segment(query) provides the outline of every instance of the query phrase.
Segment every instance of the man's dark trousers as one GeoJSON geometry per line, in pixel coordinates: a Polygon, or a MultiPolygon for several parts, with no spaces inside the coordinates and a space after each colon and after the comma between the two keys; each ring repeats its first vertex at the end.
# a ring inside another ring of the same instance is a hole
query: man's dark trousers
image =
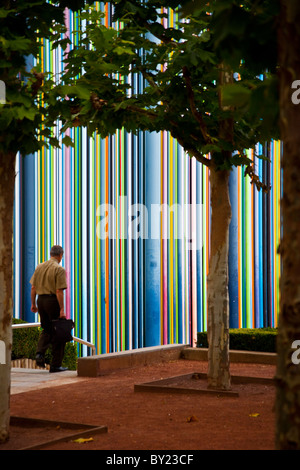
{"type": "Polygon", "coordinates": [[[65,343],[60,342],[56,342],[53,328],[52,321],[58,319],[60,315],[60,307],[57,298],[55,294],[49,295],[39,295],[37,301],[38,310],[40,317],[41,322],[41,326],[43,330],[40,336],[38,343],[37,349],[37,353],[44,356],[48,348],[52,345],[52,358],[51,367],[56,368],[61,366],[64,355],[65,343]]]}

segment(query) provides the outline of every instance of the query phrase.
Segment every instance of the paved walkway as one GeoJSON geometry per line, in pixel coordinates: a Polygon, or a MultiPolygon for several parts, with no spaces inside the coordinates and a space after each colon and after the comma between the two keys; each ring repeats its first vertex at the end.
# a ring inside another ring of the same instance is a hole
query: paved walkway
{"type": "MultiPolygon", "coordinates": [[[[105,354],[100,356],[93,356],[80,359],[78,363],[79,376],[77,371],[68,371],[56,373],[50,373],[49,370],[11,367],[11,395],[42,388],[63,385],[78,382],[97,375],[93,373],[91,374],[85,372],[97,372],[101,368],[117,368],[117,369],[135,366],[138,364],[148,364],[163,361],[167,361],[181,357],[188,360],[207,360],[207,350],[203,348],[186,348],[179,345],[164,346],[148,348],[143,348],[132,351],[125,351],[118,353],[105,354]],[[80,374],[79,366],[83,369],[80,374]],[[93,366],[91,370],[91,363],[93,366]]],[[[231,362],[270,364],[276,364],[276,355],[273,353],[260,353],[245,351],[230,351],[230,358],[231,362]]]]}
{"type": "Polygon", "coordinates": [[[49,370],[37,369],[13,368],[11,370],[11,395],[47,387],[52,386],[57,386],[72,383],[83,380],[82,378],[77,376],[77,371],[68,371],[56,373],[49,373],[49,370]]]}

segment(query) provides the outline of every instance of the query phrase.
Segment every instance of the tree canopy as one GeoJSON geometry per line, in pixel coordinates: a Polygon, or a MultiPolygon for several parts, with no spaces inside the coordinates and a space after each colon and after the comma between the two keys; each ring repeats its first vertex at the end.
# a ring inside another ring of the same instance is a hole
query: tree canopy
{"type": "Polygon", "coordinates": [[[213,162],[218,169],[230,168],[234,165],[247,165],[249,176],[251,163],[244,150],[251,148],[255,149],[256,143],[279,137],[278,124],[278,105],[276,67],[276,54],[267,53],[274,42],[275,13],[270,11],[272,2],[221,2],[180,2],[176,0],[160,1],[116,0],[109,3],[113,6],[113,23],[111,27],[104,26],[102,13],[93,8],[82,12],[78,46],[72,48],[65,58],[66,70],[59,85],[52,87],[47,100],[50,104],[48,111],[50,116],[59,114],[64,126],[62,130],[79,125],[86,126],[90,135],[97,131],[103,138],[121,127],[132,133],[138,130],[158,131],[167,130],[181,144],[188,153],[207,166],[213,162]],[[174,11],[174,23],[168,22],[169,8],[174,11]],[[136,87],[137,77],[143,77],[143,86],[136,87]],[[253,50],[258,51],[254,61],[253,50]]]}
{"type": "Polygon", "coordinates": [[[48,79],[38,68],[32,67],[33,58],[38,56],[42,42],[48,40],[61,43],[61,36],[65,31],[65,24],[64,11],[66,7],[76,11],[91,2],[80,0],[56,0],[49,2],[42,0],[3,0],[0,7],[0,79],[5,87],[5,100],[0,106],[0,151],[3,155],[8,152],[15,153],[19,151],[24,155],[31,153],[39,149],[44,143],[44,138],[51,137],[51,131],[43,125],[44,115],[44,104],[41,98],[41,91],[44,81],[48,79]]]}

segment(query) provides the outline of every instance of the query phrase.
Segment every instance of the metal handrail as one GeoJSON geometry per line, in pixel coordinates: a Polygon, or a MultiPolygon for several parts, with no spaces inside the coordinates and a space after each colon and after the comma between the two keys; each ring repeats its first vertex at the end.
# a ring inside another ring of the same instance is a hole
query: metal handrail
{"type": "MultiPolygon", "coordinates": [[[[92,349],[92,355],[94,355],[96,354],[96,350],[95,345],[80,338],[73,336],[73,340],[76,342],[80,343],[89,347],[92,349]]],[[[27,323],[13,324],[12,327],[14,329],[22,328],[35,327],[40,327],[41,325],[41,323],[37,322],[33,323],[27,323]]]]}

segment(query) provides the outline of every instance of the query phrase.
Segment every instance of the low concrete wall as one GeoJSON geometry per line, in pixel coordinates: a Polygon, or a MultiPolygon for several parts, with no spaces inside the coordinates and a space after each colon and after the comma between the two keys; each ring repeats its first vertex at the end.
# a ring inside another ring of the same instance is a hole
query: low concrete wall
{"type": "Polygon", "coordinates": [[[183,350],[189,346],[181,344],[171,345],[148,347],[126,351],[117,352],[80,358],[78,358],[77,370],[78,376],[95,377],[105,374],[111,370],[151,364],[161,362],[167,362],[173,360],[180,359],[182,355],[183,350]]]}
{"type": "MultiPolygon", "coordinates": [[[[251,351],[230,350],[229,354],[230,362],[249,363],[260,363],[272,365],[276,365],[276,353],[255,352],[251,351]]],[[[208,348],[193,348],[187,347],[182,352],[182,358],[188,360],[192,360],[207,361],[208,357],[208,348]]]]}
{"type": "MultiPolygon", "coordinates": [[[[208,348],[193,348],[188,345],[179,344],[181,345],[169,345],[143,348],[126,351],[105,354],[86,357],[78,358],[77,370],[78,376],[87,377],[96,377],[105,374],[112,370],[127,368],[144,365],[181,359],[200,361],[207,361],[208,348]]],[[[276,364],[276,353],[267,353],[247,351],[242,351],[230,350],[230,362],[251,363],[260,363],[274,365],[276,364]]]]}

